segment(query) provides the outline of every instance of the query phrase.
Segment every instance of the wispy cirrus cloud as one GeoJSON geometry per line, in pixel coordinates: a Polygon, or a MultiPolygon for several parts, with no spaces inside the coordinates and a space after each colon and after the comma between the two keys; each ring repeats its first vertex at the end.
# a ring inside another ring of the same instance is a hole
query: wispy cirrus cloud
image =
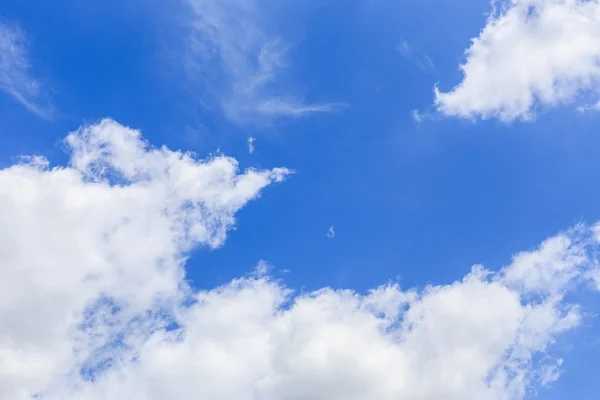
{"type": "Polygon", "coordinates": [[[267,100],[261,103],[258,109],[263,115],[298,117],[313,113],[324,113],[333,112],[341,109],[347,107],[347,105],[343,103],[332,103],[310,104],[305,104],[298,100],[291,98],[281,99],[283,98],[276,98],[267,100]]]}
{"type": "Polygon", "coordinates": [[[41,87],[41,83],[32,75],[27,48],[27,42],[25,34],[18,25],[8,23],[0,22],[0,89],[20,103],[33,113],[44,118],[49,118],[52,114],[52,110],[49,104],[44,105],[45,97],[41,87]]]}
{"type": "Polygon", "coordinates": [[[402,39],[396,49],[401,54],[403,58],[413,63],[420,69],[425,72],[429,73],[435,70],[435,66],[431,58],[426,54],[419,50],[414,48],[409,44],[407,40],[402,39]]]}
{"type": "Polygon", "coordinates": [[[208,89],[228,119],[238,123],[252,122],[258,119],[271,119],[283,117],[299,117],[315,113],[325,113],[338,109],[341,105],[337,103],[309,103],[289,89],[291,67],[288,62],[291,47],[273,28],[269,21],[269,3],[259,0],[185,0],[192,12],[191,23],[192,32],[189,42],[186,64],[188,71],[201,80],[205,89],[208,89]]]}

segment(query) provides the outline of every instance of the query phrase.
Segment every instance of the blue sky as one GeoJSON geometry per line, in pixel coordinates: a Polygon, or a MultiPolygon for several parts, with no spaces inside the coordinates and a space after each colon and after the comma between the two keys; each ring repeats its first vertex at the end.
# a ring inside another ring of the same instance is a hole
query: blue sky
{"type": "MultiPolygon", "coordinates": [[[[100,127],[90,135],[114,144],[113,132],[135,128],[154,146],[193,152],[208,165],[222,154],[236,159],[242,171],[254,167],[265,181],[241,202],[214,203],[213,197],[202,200],[200,210],[218,220],[224,236],[215,241],[196,238],[171,254],[173,261],[190,254],[183,267],[192,292],[212,289],[250,275],[260,259],[273,266],[269,279],[299,293],[311,293],[325,287],[354,290],[359,297],[390,281],[398,281],[404,290],[458,285],[475,264],[483,264],[504,285],[519,294],[524,308],[562,298],[551,306],[561,315],[573,304],[580,304],[580,321],[561,335],[548,327],[543,347],[528,348],[534,361],[518,370],[529,375],[521,393],[508,378],[505,391],[479,393],[477,388],[447,389],[449,398],[525,398],[535,392],[540,399],[596,398],[593,372],[599,364],[596,278],[595,266],[570,276],[563,292],[540,286],[528,293],[528,282],[512,280],[513,255],[523,250],[535,253],[542,242],[580,223],[592,227],[600,219],[597,151],[600,141],[596,127],[600,117],[595,105],[600,82],[600,49],[592,42],[600,38],[600,3],[595,0],[520,0],[513,3],[481,1],[340,1],[192,0],[176,2],[92,1],[21,2],[4,0],[0,8],[3,42],[0,47],[0,124],[2,131],[0,165],[8,176],[20,155],[44,155],[52,167],[38,171],[44,177],[56,165],[94,181],[102,178],[76,165],[77,150],[61,141],[81,126],[100,127]],[[544,374],[536,363],[545,357],[564,358],[558,379],[547,384],[532,377],[544,374]],[[269,171],[277,166],[290,169],[283,182],[269,171]],[[100,124],[107,117],[122,125],[100,124]],[[532,7],[531,17],[524,17],[525,7],[532,7]],[[253,138],[253,151],[249,153],[248,138],[253,138]]],[[[52,399],[73,382],[62,383],[67,373],[37,379],[7,376],[15,384],[6,390],[52,399]]],[[[109,371],[97,390],[90,382],[74,399],[96,399],[137,394],[144,399],[183,398],[138,392],[134,383],[119,388],[109,371]]],[[[129,175],[116,158],[101,161],[122,174],[127,185],[138,185],[137,176],[129,175]]],[[[136,303],[118,286],[101,286],[100,294],[124,296],[123,305],[136,303]]],[[[253,387],[259,398],[295,398],[287,393],[253,387]]],[[[306,398],[337,398],[324,388],[305,393],[306,398]]],[[[312,377],[290,372],[286,379],[311,383],[312,377]]],[[[389,391],[420,399],[437,398],[434,390],[420,395],[389,391]]],[[[490,314],[500,313],[485,296],[480,298],[490,314]]],[[[229,395],[247,399],[248,392],[241,388],[229,395]]],[[[122,258],[134,263],[153,263],[146,258],[122,258]]],[[[181,361],[182,368],[193,371],[198,366],[181,361]]],[[[123,211],[125,217],[135,221],[135,211],[123,211]]],[[[543,271],[532,275],[561,279],[543,271]]],[[[46,215],[28,222],[34,228],[46,215]]],[[[594,243],[589,251],[591,260],[598,249],[594,243]]],[[[6,197],[19,188],[6,186],[6,197]]],[[[51,206],[35,210],[53,214],[51,206]]],[[[374,398],[389,398],[365,389],[374,398]]],[[[531,269],[547,264],[533,260],[531,269]]],[[[94,297],[80,301],[87,308],[94,297]]]]}

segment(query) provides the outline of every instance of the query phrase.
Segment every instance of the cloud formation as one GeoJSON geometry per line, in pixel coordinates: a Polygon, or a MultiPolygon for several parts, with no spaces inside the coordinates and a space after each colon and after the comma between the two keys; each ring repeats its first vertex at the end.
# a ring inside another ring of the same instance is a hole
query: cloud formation
{"type": "Polygon", "coordinates": [[[225,114],[230,120],[240,123],[254,122],[258,119],[269,119],[283,117],[299,117],[314,113],[331,112],[339,104],[312,104],[289,92],[286,82],[290,79],[284,75],[289,72],[288,53],[291,47],[273,30],[269,20],[269,4],[261,0],[186,0],[192,14],[192,34],[189,44],[190,56],[188,60],[188,69],[196,76],[204,80],[205,87],[210,87],[225,114]]]}
{"type": "Polygon", "coordinates": [[[598,227],[578,226],[543,242],[538,249],[516,254],[510,263],[495,273],[477,265],[467,275],[453,283],[406,290],[390,282],[365,293],[327,288],[299,295],[268,275],[271,266],[261,260],[252,275],[206,291],[197,291],[186,284],[184,266],[188,252],[196,246],[218,247],[223,244],[236,212],[270,183],[282,181],[290,171],[283,169],[238,171],[236,161],[222,155],[199,161],[192,154],[152,147],[136,131],[109,120],[71,132],[65,141],[71,152],[70,166],[50,168],[42,157],[31,157],[0,172],[0,304],[0,399],[100,400],[297,399],[523,399],[528,391],[544,386],[558,377],[562,360],[546,355],[556,337],[576,327],[583,317],[579,306],[565,302],[566,295],[600,276],[594,258],[599,246],[598,227]]]}
{"type": "Polygon", "coordinates": [[[11,96],[33,113],[46,118],[51,116],[51,108],[47,105],[45,106],[39,103],[42,99],[43,95],[40,82],[32,76],[30,63],[27,50],[25,34],[18,26],[0,22],[0,89],[11,96]]]}
{"type": "Polygon", "coordinates": [[[54,398],[46,390],[66,384],[81,375],[107,367],[121,356],[129,344],[118,339],[123,329],[138,330],[134,340],[143,340],[165,324],[158,316],[163,309],[171,310],[186,294],[183,266],[188,251],[200,245],[215,248],[224,242],[228,228],[235,224],[234,214],[266,186],[282,180],[290,172],[285,169],[239,171],[235,160],[221,155],[200,162],[192,154],[151,147],[141,138],[140,133],[107,119],[69,134],[65,142],[71,152],[70,166],[50,168],[42,157],[31,157],[0,172],[0,279],[0,400],[31,399],[35,393],[48,393],[44,398],[54,398]]]}
{"type": "Polygon", "coordinates": [[[600,101],[596,102],[598,103],[592,104],[585,104],[577,107],[576,109],[577,111],[582,113],[592,111],[600,111],[600,101]]]}
{"type": "Polygon", "coordinates": [[[509,0],[493,2],[494,9],[485,26],[466,52],[466,60],[460,67],[463,74],[463,81],[450,92],[442,92],[435,87],[435,102],[439,111],[446,115],[467,118],[498,118],[504,121],[512,121],[516,119],[530,120],[538,107],[551,107],[574,101],[579,94],[597,92],[600,88],[600,0],[509,0]]]}

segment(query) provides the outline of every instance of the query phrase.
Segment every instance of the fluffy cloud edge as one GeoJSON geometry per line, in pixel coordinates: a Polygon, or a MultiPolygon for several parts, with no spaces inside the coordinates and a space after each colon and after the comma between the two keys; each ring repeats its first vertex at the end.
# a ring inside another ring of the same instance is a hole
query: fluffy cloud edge
{"type": "Polygon", "coordinates": [[[445,115],[471,119],[481,119],[496,118],[508,122],[519,119],[526,121],[534,119],[537,109],[543,107],[550,108],[574,101],[578,95],[589,93],[594,95],[600,87],[600,47],[598,40],[600,36],[600,2],[596,0],[583,1],[579,0],[509,0],[492,2],[493,10],[479,36],[472,39],[470,47],[466,51],[466,60],[460,67],[464,79],[451,91],[443,92],[435,87],[435,104],[439,112],[445,115]]]}
{"type": "Polygon", "coordinates": [[[407,290],[390,281],[365,293],[327,288],[299,294],[270,275],[271,265],[260,261],[252,274],[211,290],[199,291],[187,285],[184,268],[190,250],[198,246],[218,247],[225,241],[228,227],[235,223],[235,213],[270,184],[283,180],[292,171],[281,169],[240,171],[236,161],[222,155],[199,161],[193,154],[150,146],[139,132],[107,119],[71,132],[65,140],[72,152],[69,166],[51,168],[44,158],[30,157],[0,172],[0,255],[0,319],[7,323],[0,325],[0,399],[88,400],[137,398],[144,400],[201,399],[391,399],[523,399],[528,391],[543,387],[559,377],[562,360],[547,355],[557,337],[576,328],[582,321],[582,307],[567,300],[569,294],[598,282],[597,255],[600,226],[580,225],[544,241],[537,249],[516,254],[508,265],[494,272],[478,265],[456,282],[407,290]]]}

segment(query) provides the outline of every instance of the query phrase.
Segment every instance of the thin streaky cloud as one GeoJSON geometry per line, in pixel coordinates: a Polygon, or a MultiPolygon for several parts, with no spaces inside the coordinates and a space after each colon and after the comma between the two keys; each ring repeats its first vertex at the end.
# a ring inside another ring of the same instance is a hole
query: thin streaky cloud
{"type": "Polygon", "coordinates": [[[422,57],[416,60],[415,63],[419,68],[425,71],[431,71],[435,69],[435,66],[432,60],[428,55],[424,54],[423,53],[422,57]]]}
{"type": "Polygon", "coordinates": [[[338,107],[334,104],[325,104],[305,102],[295,93],[290,93],[285,87],[292,69],[289,63],[291,46],[276,32],[272,32],[268,22],[269,9],[264,3],[257,0],[185,0],[192,12],[192,33],[188,45],[189,55],[186,60],[186,68],[205,85],[204,92],[209,91],[228,119],[237,123],[248,123],[267,118],[304,116],[313,113],[332,112],[338,107]]]}
{"type": "Polygon", "coordinates": [[[43,118],[50,118],[52,114],[51,106],[43,106],[39,103],[42,97],[41,83],[31,74],[31,68],[27,48],[27,43],[25,35],[18,25],[12,25],[8,23],[0,23],[0,89],[4,92],[12,97],[24,106],[31,112],[43,118]]]}
{"type": "Polygon", "coordinates": [[[307,105],[301,102],[293,100],[287,100],[276,98],[265,101],[258,106],[258,110],[263,114],[273,116],[282,116],[299,117],[311,113],[326,113],[333,112],[348,106],[342,103],[328,103],[307,105]]]}
{"type": "Polygon", "coordinates": [[[404,59],[411,62],[420,69],[425,72],[431,72],[435,70],[435,66],[432,60],[428,55],[421,51],[417,49],[412,47],[405,38],[401,40],[396,49],[401,55],[404,59]]]}

